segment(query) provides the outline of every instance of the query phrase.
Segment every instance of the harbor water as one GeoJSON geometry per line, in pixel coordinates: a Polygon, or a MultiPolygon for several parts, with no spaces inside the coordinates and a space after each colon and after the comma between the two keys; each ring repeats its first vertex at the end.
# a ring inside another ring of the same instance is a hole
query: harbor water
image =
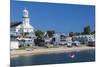
{"type": "Polygon", "coordinates": [[[86,50],[84,51],[80,51],[68,52],[58,53],[46,54],[36,55],[22,56],[15,57],[11,58],[11,67],[20,66],[26,66],[37,65],[52,64],[68,63],[85,62],[91,62],[95,61],[95,50],[86,50]]]}

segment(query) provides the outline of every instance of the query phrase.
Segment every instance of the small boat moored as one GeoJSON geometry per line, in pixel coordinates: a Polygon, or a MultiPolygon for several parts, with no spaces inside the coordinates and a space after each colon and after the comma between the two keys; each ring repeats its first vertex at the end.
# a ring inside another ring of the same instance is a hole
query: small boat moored
{"type": "Polygon", "coordinates": [[[70,59],[71,58],[75,58],[75,54],[69,54],[70,59]]]}

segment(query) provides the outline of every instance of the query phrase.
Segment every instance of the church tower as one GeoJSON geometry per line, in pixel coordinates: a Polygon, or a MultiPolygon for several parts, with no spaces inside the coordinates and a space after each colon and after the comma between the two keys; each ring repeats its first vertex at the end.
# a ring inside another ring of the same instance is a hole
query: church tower
{"type": "Polygon", "coordinates": [[[23,33],[27,33],[34,32],[34,28],[30,23],[29,13],[27,9],[26,8],[23,10],[22,23],[23,24],[18,25],[16,28],[16,32],[23,33]]]}
{"type": "Polygon", "coordinates": [[[22,21],[22,25],[21,28],[24,33],[27,33],[34,32],[34,28],[30,25],[30,21],[28,9],[27,11],[26,7],[23,11],[22,21]]]}
{"type": "Polygon", "coordinates": [[[23,24],[25,25],[28,25],[30,21],[29,20],[29,13],[27,9],[25,8],[23,11],[23,18],[22,16],[23,20],[23,24]]]}

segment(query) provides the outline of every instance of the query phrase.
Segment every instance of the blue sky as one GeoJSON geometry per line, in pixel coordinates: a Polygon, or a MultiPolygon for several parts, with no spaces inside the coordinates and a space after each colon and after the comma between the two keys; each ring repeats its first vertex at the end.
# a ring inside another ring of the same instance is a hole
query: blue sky
{"type": "Polygon", "coordinates": [[[47,3],[31,2],[14,1],[13,1],[11,3],[11,21],[15,21],[14,22],[18,21],[22,21],[22,12],[24,9],[25,8],[29,10],[30,21],[30,25],[31,23],[33,27],[34,25],[34,28],[39,29],[43,31],[51,30],[55,30],[57,32],[82,32],[84,27],[84,26],[89,25],[90,25],[92,30],[96,29],[95,28],[95,7],[93,6],[84,5],[80,5],[64,4],[57,4],[47,3]]]}

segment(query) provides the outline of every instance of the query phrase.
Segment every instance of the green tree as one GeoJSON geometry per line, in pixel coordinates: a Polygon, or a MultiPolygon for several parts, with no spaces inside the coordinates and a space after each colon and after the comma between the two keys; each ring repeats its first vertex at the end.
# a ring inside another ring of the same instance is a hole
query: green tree
{"type": "Polygon", "coordinates": [[[37,37],[38,38],[34,39],[35,45],[40,46],[44,46],[45,45],[44,42],[45,42],[43,38],[41,36],[37,36],[37,37]]]}
{"type": "Polygon", "coordinates": [[[47,33],[49,37],[52,37],[55,32],[54,30],[50,30],[52,31],[48,30],[47,33]]]}
{"type": "Polygon", "coordinates": [[[88,25],[84,27],[84,34],[90,34],[91,32],[90,26],[88,25]]]}
{"type": "Polygon", "coordinates": [[[70,37],[74,36],[74,34],[75,33],[71,32],[69,34],[70,37]]]}
{"type": "Polygon", "coordinates": [[[79,32],[75,32],[74,35],[81,35],[81,33],[79,32]]]}
{"type": "Polygon", "coordinates": [[[81,35],[85,35],[85,33],[83,32],[81,32],[81,35]]]}
{"type": "Polygon", "coordinates": [[[35,33],[36,36],[39,36],[44,34],[44,32],[40,30],[36,30],[35,33]]]}
{"type": "Polygon", "coordinates": [[[92,31],[91,34],[95,34],[95,31],[92,31]]]}

